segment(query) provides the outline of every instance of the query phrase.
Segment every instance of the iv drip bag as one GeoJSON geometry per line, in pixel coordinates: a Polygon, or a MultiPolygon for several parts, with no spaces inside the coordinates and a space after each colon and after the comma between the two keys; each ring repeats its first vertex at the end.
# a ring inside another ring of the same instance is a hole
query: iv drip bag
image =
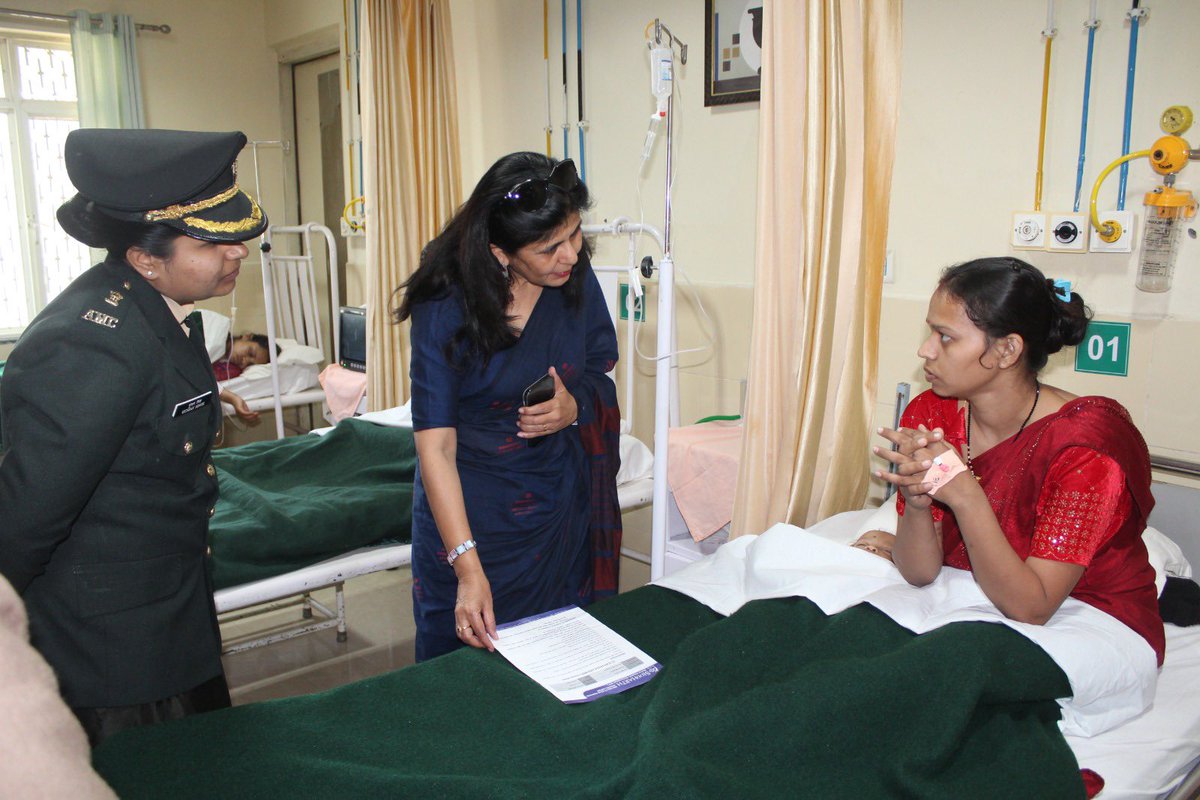
{"type": "Polygon", "coordinates": [[[673,87],[673,50],[669,47],[657,47],[650,50],[650,66],[651,92],[656,100],[656,113],[661,117],[665,117],[667,112],[667,103],[671,96],[673,87]]]}

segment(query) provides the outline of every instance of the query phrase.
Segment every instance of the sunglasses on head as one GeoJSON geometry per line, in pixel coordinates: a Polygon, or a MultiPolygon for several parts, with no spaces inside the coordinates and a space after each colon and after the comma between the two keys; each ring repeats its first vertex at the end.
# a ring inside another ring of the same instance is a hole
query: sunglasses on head
{"type": "Polygon", "coordinates": [[[529,213],[541,210],[545,206],[550,188],[556,188],[567,194],[579,185],[579,177],[573,160],[565,159],[557,164],[546,178],[532,178],[521,181],[505,194],[503,199],[513,204],[522,211],[529,213]]]}

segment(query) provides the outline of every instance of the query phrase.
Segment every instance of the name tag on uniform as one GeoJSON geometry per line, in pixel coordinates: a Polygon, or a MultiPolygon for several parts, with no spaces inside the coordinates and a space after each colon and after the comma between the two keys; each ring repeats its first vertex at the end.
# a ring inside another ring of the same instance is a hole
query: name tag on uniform
{"type": "Polygon", "coordinates": [[[213,392],[208,391],[195,397],[176,404],[172,413],[172,419],[184,415],[211,404],[213,392]]]}

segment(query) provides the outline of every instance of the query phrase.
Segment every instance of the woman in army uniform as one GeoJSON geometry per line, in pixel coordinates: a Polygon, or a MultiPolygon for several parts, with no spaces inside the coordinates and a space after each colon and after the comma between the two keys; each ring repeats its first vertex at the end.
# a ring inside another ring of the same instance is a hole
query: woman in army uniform
{"type": "Polygon", "coordinates": [[[119,730],[229,705],[206,551],[208,521],[217,498],[217,478],[209,456],[221,419],[217,387],[198,324],[189,320],[194,302],[232,292],[248,240],[260,235],[268,222],[256,203],[237,187],[235,159],[247,140],[241,133],[85,129],[72,132],[66,142],[66,167],[78,194],[58,209],[59,222],[69,234],[90,246],[108,250],[108,258],[79,277],[31,322],[10,356],[0,389],[0,410],[7,449],[0,464],[0,571],[22,595],[29,611],[31,640],[57,672],[62,693],[95,744],[119,730]]]}

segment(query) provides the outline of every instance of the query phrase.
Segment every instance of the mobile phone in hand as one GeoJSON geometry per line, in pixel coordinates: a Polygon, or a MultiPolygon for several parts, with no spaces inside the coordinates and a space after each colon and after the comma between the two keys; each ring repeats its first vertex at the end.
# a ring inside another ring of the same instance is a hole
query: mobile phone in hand
{"type": "MultiPolygon", "coordinates": [[[[527,408],[547,401],[553,398],[555,394],[555,383],[553,375],[547,373],[532,383],[522,393],[522,405],[527,408]]],[[[529,447],[537,447],[544,437],[525,439],[529,447]]]]}
{"type": "Polygon", "coordinates": [[[553,375],[547,373],[525,388],[522,395],[522,405],[527,408],[547,401],[553,398],[555,394],[555,383],[553,375]]]}

